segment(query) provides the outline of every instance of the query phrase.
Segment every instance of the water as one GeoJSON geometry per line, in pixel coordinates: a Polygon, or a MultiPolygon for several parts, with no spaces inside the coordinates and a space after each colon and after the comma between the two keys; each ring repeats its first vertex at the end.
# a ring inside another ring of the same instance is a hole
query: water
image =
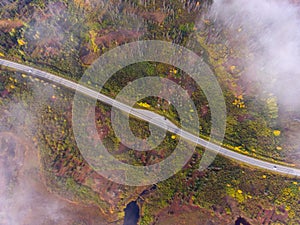
{"type": "Polygon", "coordinates": [[[251,224],[247,222],[244,218],[240,217],[237,217],[239,218],[235,221],[235,225],[249,225],[251,224]]]}
{"type": "Polygon", "coordinates": [[[137,225],[138,220],[140,216],[139,210],[139,206],[138,206],[136,201],[131,201],[126,207],[124,211],[125,211],[124,225],[137,225]]]}

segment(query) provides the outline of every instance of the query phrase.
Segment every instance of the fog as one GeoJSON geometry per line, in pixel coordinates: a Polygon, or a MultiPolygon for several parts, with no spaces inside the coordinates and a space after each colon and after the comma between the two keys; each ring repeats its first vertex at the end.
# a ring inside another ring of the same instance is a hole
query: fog
{"type": "Polygon", "coordinates": [[[274,0],[215,0],[211,9],[211,16],[215,23],[221,25],[222,28],[229,29],[234,37],[233,40],[240,45],[235,48],[246,49],[250,56],[244,60],[245,70],[244,76],[260,85],[260,93],[262,97],[270,93],[274,93],[277,97],[282,110],[295,110],[300,108],[300,69],[299,65],[300,61],[300,15],[299,4],[288,2],[290,1],[274,0]],[[238,42],[238,39],[243,39],[243,41],[238,42]]]}
{"type": "Polygon", "coordinates": [[[37,140],[36,132],[38,124],[38,118],[45,106],[51,104],[50,99],[52,95],[58,95],[57,90],[50,85],[36,81],[32,81],[28,85],[32,91],[31,96],[16,98],[0,106],[0,211],[0,225],[23,225],[28,224],[35,225],[74,224],[82,224],[101,225],[105,224],[97,207],[85,205],[80,205],[50,189],[45,180],[45,175],[41,169],[42,167],[39,156],[42,140],[37,140]],[[36,144],[39,143],[39,148],[36,144]]]}
{"type": "Polygon", "coordinates": [[[52,86],[44,87],[37,85],[33,85],[33,99],[25,99],[16,101],[12,101],[4,107],[0,108],[1,112],[0,143],[0,210],[0,223],[7,225],[36,224],[54,224],[64,218],[60,211],[65,205],[61,202],[48,196],[39,173],[40,166],[38,156],[38,151],[32,140],[36,130],[36,114],[49,96],[48,94],[53,92],[52,86]]]}

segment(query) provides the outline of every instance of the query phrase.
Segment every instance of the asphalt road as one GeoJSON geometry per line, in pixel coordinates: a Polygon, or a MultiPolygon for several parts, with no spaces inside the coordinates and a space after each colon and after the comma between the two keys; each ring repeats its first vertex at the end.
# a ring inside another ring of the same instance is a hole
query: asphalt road
{"type": "Polygon", "coordinates": [[[252,166],[282,174],[296,176],[300,176],[300,169],[295,168],[268,162],[261,160],[229,150],[218,145],[212,143],[206,140],[196,136],[186,131],[179,128],[170,121],[162,116],[146,110],[135,109],[102,94],[92,90],[86,87],[71,81],[49,73],[27,66],[6,60],[0,58],[0,65],[15,69],[37,77],[45,79],[51,81],[82,93],[86,95],[99,100],[107,104],[117,108],[136,117],[146,121],[171,132],[175,133],[185,139],[216,152],[224,156],[241,162],[252,166]]]}

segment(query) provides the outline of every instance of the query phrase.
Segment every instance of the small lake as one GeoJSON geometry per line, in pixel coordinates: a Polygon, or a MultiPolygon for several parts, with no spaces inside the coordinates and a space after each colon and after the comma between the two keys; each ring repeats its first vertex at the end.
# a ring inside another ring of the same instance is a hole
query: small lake
{"type": "Polygon", "coordinates": [[[139,219],[140,215],[140,211],[139,206],[138,206],[136,201],[131,201],[126,207],[124,211],[125,211],[124,225],[137,225],[137,223],[139,219]]]}
{"type": "Polygon", "coordinates": [[[240,217],[236,219],[238,220],[235,221],[235,225],[249,225],[251,224],[247,222],[244,218],[240,217]]]}

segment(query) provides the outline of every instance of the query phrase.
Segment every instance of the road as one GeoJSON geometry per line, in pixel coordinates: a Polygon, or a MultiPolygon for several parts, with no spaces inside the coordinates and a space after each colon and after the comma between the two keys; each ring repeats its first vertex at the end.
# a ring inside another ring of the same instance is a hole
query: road
{"type": "Polygon", "coordinates": [[[86,95],[99,100],[107,104],[117,108],[136,117],[146,121],[171,132],[175,133],[185,139],[216,152],[226,157],[252,166],[282,174],[296,176],[300,176],[300,169],[290,167],[268,162],[235,152],[212,143],[206,140],[196,136],[186,131],[179,128],[170,121],[163,117],[147,110],[143,110],[132,108],[105,95],[92,90],[86,87],[61,77],[27,66],[17,63],[2,59],[0,59],[0,65],[18,70],[37,77],[51,81],[64,86],[82,93],[86,95]]]}

